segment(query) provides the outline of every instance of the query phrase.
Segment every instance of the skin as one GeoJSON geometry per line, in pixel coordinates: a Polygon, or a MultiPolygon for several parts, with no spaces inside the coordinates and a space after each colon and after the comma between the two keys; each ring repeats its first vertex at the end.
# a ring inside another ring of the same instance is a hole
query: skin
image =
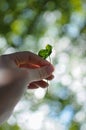
{"type": "Polygon", "coordinates": [[[11,115],[14,108],[19,101],[23,95],[26,89],[35,89],[39,87],[40,87],[44,88],[48,86],[48,83],[44,80],[43,79],[51,80],[53,79],[53,75],[52,74],[54,70],[54,68],[52,64],[35,54],[31,52],[16,52],[16,53],[5,55],[0,56],[0,124],[1,124],[7,120],[10,116],[11,115]]]}

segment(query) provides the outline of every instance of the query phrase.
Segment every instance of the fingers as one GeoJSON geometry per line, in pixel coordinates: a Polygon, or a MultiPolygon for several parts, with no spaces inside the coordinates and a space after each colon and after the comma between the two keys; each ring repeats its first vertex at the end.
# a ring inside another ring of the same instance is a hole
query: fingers
{"type": "Polygon", "coordinates": [[[51,80],[55,77],[52,75],[48,77],[48,79],[47,77],[45,81],[43,80],[38,81],[30,83],[28,87],[28,89],[33,89],[40,88],[38,87],[44,88],[48,87],[49,84],[48,84],[47,80],[51,80]]]}
{"type": "MultiPolygon", "coordinates": [[[[24,70],[25,74],[25,77],[23,76],[26,83],[31,83],[37,81],[42,81],[40,80],[46,79],[50,80],[54,77],[52,75],[51,77],[53,70],[54,72],[54,68],[52,64],[51,64],[47,61],[35,54],[31,52],[25,51],[23,52],[18,52],[11,54],[7,55],[8,58],[9,56],[10,61],[14,61],[11,63],[13,63],[19,67],[20,69],[21,67],[22,73],[24,70]],[[26,69],[23,69],[24,68],[26,69]]],[[[35,86],[31,88],[35,88],[39,85],[40,87],[44,83],[42,82],[37,83],[39,84],[34,83],[34,84],[31,85],[35,86]]],[[[44,86],[46,86],[45,84],[44,86]]]]}
{"type": "Polygon", "coordinates": [[[30,68],[28,69],[32,68],[31,69],[39,68],[41,66],[29,63],[28,64],[26,63],[23,64],[21,64],[20,63],[19,68],[30,68]]]}
{"type": "Polygon", "coordinates": [[[42,80],[40,81],[31,83],[28,87],[28,89],[35,89],[40,87],[44,88],[48,87],[48,83],[42,80]]]}
{"type": "Polygon", "coordinates": [[[18,66],[22,65],[21,66],[24,64],[29,64],[29,63],[33,65],[44,66],[48,64],[50,64],[50,63],[37,55],[33,53],[28,51],[23,51],[25,52],[18,52],[11,54],[9,54],[9,58],[10,56],[11,60],[15,60],[14,61],[18,66]]]}
{"type": "Polygon", "coordinates": [[[36,89],[40,87],[35,83],[34,82],[32,83],[28,86],[28,89],[36,89]]]}
{"type": "Polygon", "coordinates": [[[46,77],[47,80],[52,80],[54,77],[54,75],[50,75],[47,79],[46,77]]]}
{"type": "MultiPolygon", "coordinates": [[[[50,64],[51,65],[47,65],[39,68],[33,69],[29,69],[28,73],[30,82],[37,81],[41,81],[39,80],[45,79],[52,75],[52,73],[54,70],[53,66],[50,64]]],[[[28,69],[27,68],[27,70],[28,70],[28,69]]]]}

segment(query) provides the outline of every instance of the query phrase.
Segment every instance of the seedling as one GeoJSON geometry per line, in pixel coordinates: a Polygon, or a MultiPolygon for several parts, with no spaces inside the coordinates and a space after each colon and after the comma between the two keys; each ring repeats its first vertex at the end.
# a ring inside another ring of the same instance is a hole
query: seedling
{"type": "Polygon", "coordinates": [[[38,55],[44,59],[45,59],[51,55],[52,51],[52,46],[48,44],[47,44],[45,48],[46,49],[41,49],[38,53],[38,55]]]}
{"type": "MultiPolygon", "coordinates": [[[[48,44],[47,44],[45,48],[46,49],[41,49],[38,53],[38,55],[44,59],[48,58],[49,57],[51,63],[51,59],[50,56],[52,52],[52,46],[48,44]]],[[[47,89],[47,94],[48,92],[48,87],[47,89]]],[[[48,81],[47,80],[47,82],[48,82],[48,81]]]]}

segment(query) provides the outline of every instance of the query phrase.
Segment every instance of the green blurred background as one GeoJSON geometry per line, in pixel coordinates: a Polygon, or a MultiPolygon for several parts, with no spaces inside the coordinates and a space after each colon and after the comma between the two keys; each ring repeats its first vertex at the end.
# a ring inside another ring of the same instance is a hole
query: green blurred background
{"type": "Polygon", "coordinates": [[[0,130],[86,130],[86,0],[0,0],[0,55],[5,54],[12,53],[18,51],[31,51],[37,54],[39,50],[43,48],[48,44],[53,45],[53,51],[51,57],[51,61],[53,65],[54,63],[55,69],[54,73],[55,77],[50,83],[48,93],[46,93],[46,89],[28,90],[24,95],[21,100],[16,107],[13,114],[7,122],[0,126],[0,130]]]}

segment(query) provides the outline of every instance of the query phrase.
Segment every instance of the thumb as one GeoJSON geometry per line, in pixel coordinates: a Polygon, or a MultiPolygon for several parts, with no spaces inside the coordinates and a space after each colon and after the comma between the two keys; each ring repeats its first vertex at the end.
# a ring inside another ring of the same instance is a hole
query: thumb
{"type": "Polygon", "coordinates": [[[27,68],[27,72],[29,80],[30,83],[34,81],[38,81],[46,78],[50,76],[54,70],[54,67],[50,64],[47,65],[39,68],[31,69],[28,70],[27,68]]]}

